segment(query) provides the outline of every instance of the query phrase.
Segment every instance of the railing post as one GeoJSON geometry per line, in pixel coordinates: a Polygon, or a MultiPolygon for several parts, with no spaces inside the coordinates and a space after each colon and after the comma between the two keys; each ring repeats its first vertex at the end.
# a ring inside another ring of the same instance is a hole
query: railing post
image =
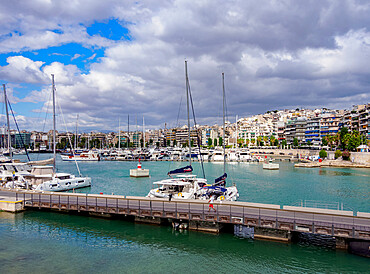
{"type": "Polygon", "coordinates": [[[33,208],[33,193],[31,193],[31,204],[33,208]]]}
{"type": "Polygon", "coordinates": [[[61,210],[60,196],[60,194],[58,195],[59,199],[59,210],[61,210]]]}
{"type": "Polygon", "coordinates": [[[242,207],[243,209],[242,217],[243,219],[242,223],[245,224],[245,215],[244,211],[245,207],[244,206],[242,207]]]}
{"type": "Polygon", "coordinates": [[[230,213],[229,222],[231,222],[232,218],[232,214],[231,210],[232,206],[230,204],[230,213]]]}
{"type": "Polygon", "coordinates": [[[79,211],[78,197],[79,196],[75,196],[77,197],[77,211],[79,211]]]}
{"type": "Polygon", "coordinates": [[[259,216],[258,225],[261,226],[261,221],[260,208],[259,210],[259,216]]]}
{"type": "Polygon", "coordinates": [[[97,206],[97,197],[95,197],[96,202],[95,211],[97,212],[98,211],[97,206]]]}
{"type": "Polygon", "coordinates": [[[70,209],[69,196],[70,195],[67,195],[67,199],[68,211],[70,209]]]}
{"type": "Polygon", "coordinates": [[[51,206],[52,200],[52,196],[53,195],[49,194],[49,198],[50,208],[51,206]]]}
{"type": "Polygon", "coordinates": [[[139,215],[140,217],[141,215],[141,204],[139,199],[139,213],[138,211],[139,215]]]}
{"type": "Polygon", "coordinates": [[[108,207],[107,200],[107,196],[106,198],[106,212],[108,212],[108,207]]]}
{"type": "Polygon", "coordinates": [[[276,221],[275,228],[277,229],[279,225],[278,224],[278,213],[277,215],[278,211],[276,209],[276,221]]]}
{"type": "Polygon", "coordinates": [[[39,200],[38,198],[39,202],[39,209],[41,209],[41,197],[40,199],[41,194],[39,194],[39,200]]]}
{"type": "Polygon", "coordinates": [[[151,216],[153,216],[152,209],[152,201],[150,199],[150,208],[151,216]]]}
{"type": "Polygon", "coordinates": [[[118,196],[116,199],[116,214],[118,214],[118,196]]]}

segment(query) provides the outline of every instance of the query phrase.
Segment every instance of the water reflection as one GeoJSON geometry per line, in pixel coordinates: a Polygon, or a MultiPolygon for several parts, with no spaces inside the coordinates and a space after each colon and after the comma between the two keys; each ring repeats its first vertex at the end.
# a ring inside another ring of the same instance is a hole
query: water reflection
{"type": "Polygon", "coordinates": [[[197,272],[201,271],[232,272],[293,272],[315,272],[329,269],[334,272],[352,271],[353,269],[367,271],[367,260],[350,254],[316,247],[303,247],[299,245],[240,239],[228,234],[217,235],[200,233],[191,231],[184,233],[174,232],[171,227],[162,227],[132,223],[119,220],[102,219],[36,211],[17,215],[15,221],[1,213],[0,226],[0,246],[8,248],[0,251],[0,255],[8,254],[1,262],[0,270],[5,271],[10,269],[11,265],[17,264],[19,272],[52,269],[58,271],[62,269],[70,271],[74,273],[90,271],[101,272],[164,272],[197,272]]]}

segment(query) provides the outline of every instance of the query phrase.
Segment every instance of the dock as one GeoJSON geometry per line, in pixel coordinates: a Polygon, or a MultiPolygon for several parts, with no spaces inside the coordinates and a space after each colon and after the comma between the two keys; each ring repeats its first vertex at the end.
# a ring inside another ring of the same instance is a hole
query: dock
{"type": "Polygon", "coordinates": [[[238,237],[262,239],[277,241],[289,242],[298,237],[305,237],[309,239],[318,239],[328,242],[335,248],[348,249],[351,253],[360,250],[361,255],[370,256],[370,213],[362,212],[357,212],[357,216],[351,211],[325,209],[242,202],[217,201],[213,202],[215,210],[209,211],[209,205],[207,201],[199,200],[174,200],[129,196],[95,194],[48,192],[40,192],[20,190],[10,190],[0,189],[0,209],[9,211],[13,208],[4,208],[5,201],[15,206],[14,211],[33,209],[34,210],[50,210],[56,212],[93,216],[125,219],[130,221],[161,225],[165,224],[206,232],[219,233],[225,231],[232,231],[238,237]]]}

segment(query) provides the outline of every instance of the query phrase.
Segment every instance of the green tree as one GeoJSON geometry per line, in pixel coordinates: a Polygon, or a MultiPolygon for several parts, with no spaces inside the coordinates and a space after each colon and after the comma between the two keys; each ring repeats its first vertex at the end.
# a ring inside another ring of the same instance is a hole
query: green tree
{"type": "Polygon", "coordinates": [[[327,136],[324,136],[322,139],[322,144],[323,146],[327,146],[328,144],[328,140],[327,136]]]}
{"type": "Polygon", "coordinates": [[[194,141],[195,140],[191,139],[191,147],[195,146],[194,145],[194,141]]]}
{"type": "Polygon", "coordinates": [[[327,152],[323,149],[319,152],[319,156],[321,159],[325,159],[327,156],[327,152]]]}
{"type": "Polygon", "coordinates": [[[339,134],[339,140],[341,149],[345,150],[348,143],[348,140],[346,140],[346,135],[349,134],[348,129],[347,127],[344,127],[340,129],[339,134]]]}
{"type": "Polygon", "coordinates": [[[257,138],[257,146],[260,146],[262,139],[261,135],[260,137],[259,135],[257,138]]]}
{"type": "Polygon", "coordinates": [[[154,141],[152,140],[154,139],[149,139],[149,144],[152,145],[154,141]]]}
{"type": "Polygon", "coordinates": [[[335,153],[335,159],[337,159],[342,156],[342,152],[340,150],[336,150],[335,153]]]}
{"type": "Polygon", "coordinates": [[[177,141],[175,139],[173,142],[173,146],[176,146],[177,145],[177,141]]]}
{"type": "Polygon", "coordinates": [[[272,147],[275,143],[275,136],[271,135],[270,138],[270,143],[272,147]]]}
{"type": "Polygon", "coordinates": [[[219,146],[222,146],[223,144],[223,138],[221,137],[220,136],[218,142],[219,146]]]}
{"type": "Polygon", "coordinates": [[[268,136],[264,136],[263,138],[264,144],[265,145],[267,146],[268,144],[269,137],[268,136]]]}
{"type": "Polygon", "coordinates": [[[247,138],[245,141],[245,146],[247,146],[247,148],[250,142],[249,138],[248,140],[247,138]]]}
{"type": "Polygon", "coordinates": [[[256,141],[253,137],[251,140],[252,145],[254,146],[254,145],[256,141]]]}
{"type": "Polygon", "coordinates": [[[353,131],[349,139],[348,145],[348,149],[351,151],[355,151],[358,146],[361,145],[361,137],[358,131],[353,131]]]}
{"type": "Polygon", "coordinates": [[[211,147],[212,145],[212,138],[208,138],[208,146],[211,147]]]}
{"type": "Polygon", "coordinates": [[[167,142],[167,146],[170,146],[170,139],[168,139],[167,142]]]}
{"type": "Polygon", "coordinates": [[[284,138],[281,142],[282,147],[283,149],[287,146],[287,142],[284,138]]]}
{"type": "Polygon", "coordinates": [[[299,143],[297,138],[294,138],[293,143],[294,147],[298,147],[299,143]]]}
{"type": "Polygon", "coordinates": [[[213,143],[214,143],[215,148],[217,145],[217,139],[215,138],[213,143]]]}

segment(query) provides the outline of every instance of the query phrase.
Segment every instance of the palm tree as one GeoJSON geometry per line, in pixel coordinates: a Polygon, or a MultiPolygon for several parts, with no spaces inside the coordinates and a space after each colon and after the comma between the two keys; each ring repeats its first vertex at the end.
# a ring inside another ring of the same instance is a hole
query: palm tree
{"type": "Polygon", "coordinates": [[[268,136],[264,136],[263,138],[264,142],[264,145],[267,146],[268,144],[269,137],[268,136]]]}
{"type": "Polygon", "coordinates": [[[246,146],[248,147],[249,145],[250,141],[251,140],[247,139],[245,141],[246,146]]]}
{"type": "Polygon", "coordinates": [[[254,145],[256,140],[255,139],[251,139],[251,143],[254,145]]]}
{"type": "Polygon", "coordinates": [[[261,140],[262,142],[262,137],[260,136],[258,136],[257,139],[257,146],[260,146],[261,140]]]}
{"type": "Polygon", "coordinates": [[[271,146],[273,146],[275,142],[276,138],[272,135],[271,134],[270,140],[271,146]]]}

